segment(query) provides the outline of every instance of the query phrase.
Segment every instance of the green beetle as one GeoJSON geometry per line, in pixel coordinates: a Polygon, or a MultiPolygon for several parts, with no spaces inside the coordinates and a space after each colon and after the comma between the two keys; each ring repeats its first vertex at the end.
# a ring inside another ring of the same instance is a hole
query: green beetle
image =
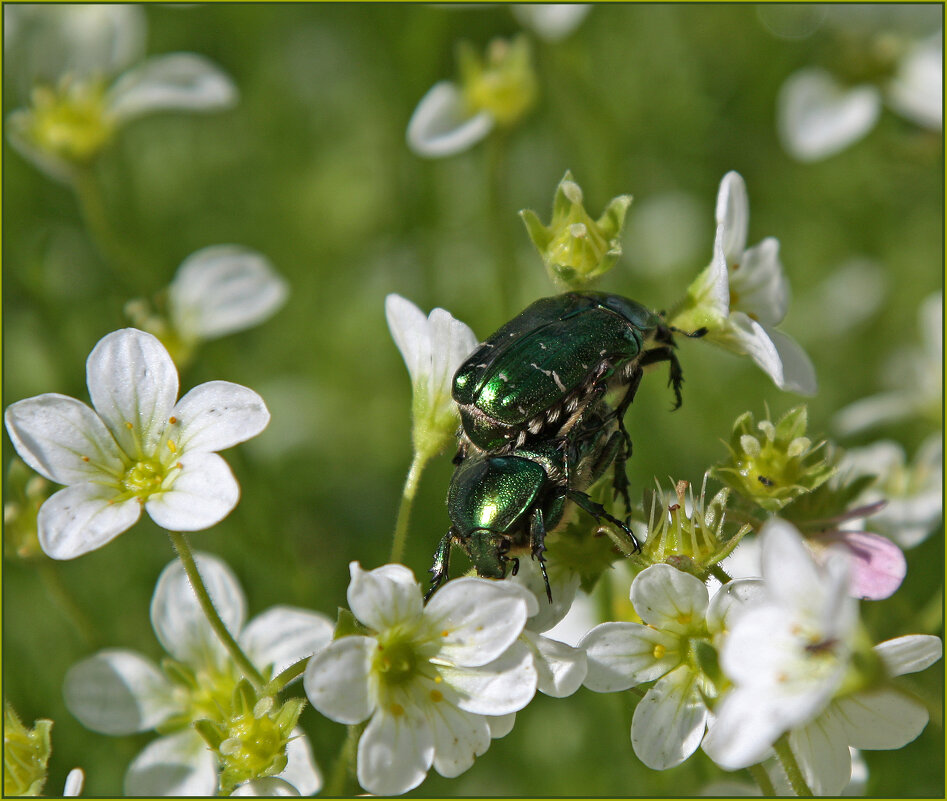
{"type": "Polygon", "coordinates": [[[511,562],[514,574],[518,569],[518,555],[526,553],[539,560],[550,602],[552,598],[544,563],[545,534],[560,524],[568,501],[574,503],[597,520],[604,519],[620,528],[637,548],[638,544],[627,525],[614,517],[584,492],[614,463],[616,488],[624,477],[625,439],[619,430],[617,413],[603,402],[596,405],[580,429],[565,437],[553,438],[503,454],[479,452],[463,460],[456,469],[447,495],[447,506],[452,525],[438,545],[431,570],[433,577],[427,598],[448,578],[449,558],[452,546],[461,547],[469,557],[479,576],[503,579],[511,562]]]}
{"type": "MultiPolygon", "coordinates": [[[[670,366],[669,384],[673,387],[677,408],[681,403],[682,372],[674,352],[673,330],[664,324],[662,318],[639,303],[619,295],[587,291],[539,299],[485,340],[455,372],[451,394],[458,405],[462,422],[461,461],[472,445],[479,450],[497,452],[520,448],[529,441],[567,434],[607,392],[623,388],[624,394],[616,406],[618,425],[626,439],[622,418],[635,393],[645,366],[666,360],[670,366]]],[[[702,336],[702,330],[688,336],[702,336]]]]}

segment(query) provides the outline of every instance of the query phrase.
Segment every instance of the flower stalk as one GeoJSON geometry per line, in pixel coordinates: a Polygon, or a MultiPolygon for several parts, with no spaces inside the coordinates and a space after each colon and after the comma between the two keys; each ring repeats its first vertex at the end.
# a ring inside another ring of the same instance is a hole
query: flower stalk
{"type": "Polygon", "coordinates": [[[266,683],[259,671],[252,663],[227,629],[219,615],[208,592],[195,562],[193,554],[186,536],[182,533],[168,531],[169,537],[180,560],[201,607],[210,625],[242,673],[252,684],[257,691],[266,683]]]}

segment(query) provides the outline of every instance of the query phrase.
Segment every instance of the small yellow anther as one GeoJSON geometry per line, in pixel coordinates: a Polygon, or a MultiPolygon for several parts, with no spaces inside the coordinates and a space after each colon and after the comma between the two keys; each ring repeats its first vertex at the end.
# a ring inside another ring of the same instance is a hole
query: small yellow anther
{"type": "Polygon", "coordinates": [[[169,423],[172,424],[172,425],[177,423],[178,421],[176,417],[172,416],[169,419],[169,423]]]}
{"type": "Polygon", "coordinates": [[[659,643],[654,645],[653,651],[653,655],[655,659],[660,659],[664,657],[666,653],[666,647],[662,644],[659,643]]]}
{"type": "Polygon", "coordinates": [[[437,703],[443,701],[444,697],[442,693],[439,690],[435,689],[430,692],[430,697],[433,702],[437,703]]]}
{"type": "Polygon", "coordinates": [[[401,705],[397,703],[393,703],[390,708],[390,712],[395,716],[400,716],[404,714],[405,710],[401,705]]]}
{"type": "Polygon", "coordinates": [[[169,439],[167,443],[168,448],[172,454],[177,452],[177,447],[174,441],[169,439]]]}

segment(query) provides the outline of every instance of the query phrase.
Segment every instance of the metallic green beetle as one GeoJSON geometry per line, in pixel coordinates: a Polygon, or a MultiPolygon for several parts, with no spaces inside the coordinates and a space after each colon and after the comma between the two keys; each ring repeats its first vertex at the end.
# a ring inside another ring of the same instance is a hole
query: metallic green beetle
{"type": "MultiPolygon", "coordinates": [[[[451,392],[459,407],[463,427],[459,460],[473,447],[484,451],[499,452],[520,448],[528,442],[567,434],[607,392],[624,388],[624,395],[616,405],[618,425],[627,440],[621,418],[633,398],[645,366],[666,360],[670,365],[669,383],[674,389],[677,409],[681,402],[682,372],[674,352],[673,330],[664,324],[661,317],[637,302],[619,295],[588,291],[568,293],[536,301],[483,342],[456,371],[451,392]]],[[[702,336],[702,330],[688,336],[702,336]]]]}
{"type": "Polygon", "coordinates": [[[518,554],[527,554],[539,560],[550,602],[552,598],[544,563],[545,535],[559,524],[570,501],[598,520],[604,519],[619,527],[637,548],[638,543],[627,526],[584,493],[614,462],[617,488],[619,472],[624,479],[625,441],[615,412],[603,402],[596,405],[579,430],[567,437],[553,438],[503,454],[479,452],[463,460],[456,469],[448,492],[447,503],[452,526],[436,548],[429,596],[448,578],[449,558],[452,546],[461,547],[469,557],[478,575],[493,578],[505,578],[508,564],[512,563],[514,576],[518,568],[518,554]]]}

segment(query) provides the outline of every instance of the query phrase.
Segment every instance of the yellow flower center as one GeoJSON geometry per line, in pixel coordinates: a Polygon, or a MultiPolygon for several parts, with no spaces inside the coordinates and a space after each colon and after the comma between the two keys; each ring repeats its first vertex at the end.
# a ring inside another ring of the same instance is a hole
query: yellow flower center
{"type": "Polygon", "coordinates": [[[32,109],[28,112],[27,135],[36,148],[75,163],[86,163],[96,156],[111,138],[114,132],[114,124],[108,114],[105,98],[104,86],[99,82],[66,83],[56,90],[45,87],[34,90],[32,109]]]}

